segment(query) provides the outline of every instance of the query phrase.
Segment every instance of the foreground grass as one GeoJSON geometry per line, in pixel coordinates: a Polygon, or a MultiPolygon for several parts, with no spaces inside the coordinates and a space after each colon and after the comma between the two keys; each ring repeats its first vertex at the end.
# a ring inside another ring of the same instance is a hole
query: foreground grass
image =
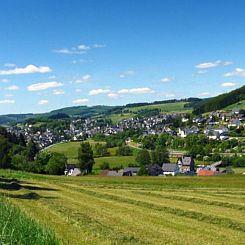
{"type": "Polygon", "coordinates": [[[12,202],[28,213],[39,222],[53,230],[63,244],[199,244],[244,244],[245,236],[245,176],[241,175],[202,177],[123,177],[119,178],[91,176],[83,177],[66,177],[39,175],[13,171],[6,171],[0,170],[0,175],[4,175],[4,178],[19,178],[19,188],[4,188],[0,186],[0,192],[8,196],[12,202]],[[36,198],[24,198],[28,196],[36,198]]]}
{"type": "Polygon", "coordinates": [[[24,214],[17,208],[12,205],[6,200],[0,197],[0,245],[9,244],[18,244],[25,245],[23,244],[34,245],[54,245],[59,243],[55,238],[53,234],[49,231],[45,230],[40,226],[32,219],[29,218],[24,214]]]}

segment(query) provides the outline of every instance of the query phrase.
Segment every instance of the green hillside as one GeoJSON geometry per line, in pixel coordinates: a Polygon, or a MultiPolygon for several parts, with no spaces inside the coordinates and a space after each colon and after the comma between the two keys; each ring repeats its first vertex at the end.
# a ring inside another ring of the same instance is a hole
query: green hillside
{"type": "Polygon", "coordinates": [[[241,88],[234,90],[228,93],[222,94],[207,100],[204,100],[198,103],[194,106],[194,110],[193,113],[196,114],[200,114],[212,111],[219,110],[226,108],[231,105],[235,104],[241,101],[245,100],[245,86],[242,86],[241,88]]]}

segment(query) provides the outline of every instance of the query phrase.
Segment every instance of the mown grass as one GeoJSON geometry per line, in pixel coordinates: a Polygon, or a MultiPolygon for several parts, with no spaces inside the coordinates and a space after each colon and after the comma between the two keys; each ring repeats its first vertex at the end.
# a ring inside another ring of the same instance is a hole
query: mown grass
{"type": "Polygon", "coordinates": [[[0,197],[0,245],[10,244],[27,245],[51,245],[60,244],[55,237],[53,233],[48,230],[43,228],[39,225],[34,220],[27,217],[20,209],[15,207],[8,201],[2,197],[0,197]]]}
{"type": "Polygon", "coordinates": [[[188,104],[185,102],[176,102],[174,103],[169,103],[161,104],[149,105],[136,107],[128,108],[126,109],[129,110],[131,112],[137,112],[141,110],[150,109],[158,109],[162,111],[160,112],[166,112],[164,113],[173,112],[189,112],[192,110],[190,109],[184,108],[184,105],[188,104]]]}
{"type": "Polygon", "coordinates": [[[0,170],[0,175],[4,175],[4,178],[17,178],[22,188],[15,190],[8,190],[0,187],[0,192],[8,196],[13,203],[27,212],[41,224],[51,228],[63,244],[159,244],[244,244],[245,236],[245,177],[241,174],[206,177],[117,177],[119,178],[94,176],[72,177],[50,176],[24,173],[15,171],[0,170]],[[16,198],[25,195],[34,191],[39,198],[34,199],[16,198]]]}

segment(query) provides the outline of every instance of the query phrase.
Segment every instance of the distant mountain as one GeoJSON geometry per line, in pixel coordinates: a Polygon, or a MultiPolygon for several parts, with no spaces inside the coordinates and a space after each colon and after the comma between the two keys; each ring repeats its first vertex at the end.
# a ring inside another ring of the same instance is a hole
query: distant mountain
{"type": "Polygon", "coordinates": [[[245,100],[245,86],[242,86],[242,87],[232,91],[231,92],[222,94],[212,98],[206,99],[194,104],[193,106],[194,108],[193,113],[196,114],[200,114],[212,111],[219,110],[223,109],[234,104],[242,101],[245,100]]]}
{"type": "Polygon", "coordinates": [[[123,112],[123,110],[129,109],[131,110],[135,108],[143,108],[147,106],[154,106],[155,110],[158,105],[159,105],[183,102],[185,102],[185,108],[191,108],[191,103],[195,104],[201,102],[203,99],[195,98],[186,98],[188,99],[175,100],[177,99],[151,102],[133,103],[122,106],[108,106],[100,105],[88,107],[89,106],[80,106],[68,107],[59,109],[46,113],[42,113],[36,114],[32,113],[24,114],[12,114],[4,115],[0,116],[0,125],[7,125],[9,124],[23,122],[28,119],[35,118],[59,119],[71,117],[81,117],[86,118],[100,116],[106,116],[123,112]]]}

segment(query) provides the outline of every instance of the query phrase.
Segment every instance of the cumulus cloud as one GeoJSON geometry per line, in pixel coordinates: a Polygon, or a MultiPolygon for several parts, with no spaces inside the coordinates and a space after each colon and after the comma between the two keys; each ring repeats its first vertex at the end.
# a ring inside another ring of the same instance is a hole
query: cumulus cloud
{"type": "Polygon", "coordinates": [[[93,47],[96,48],[105,48],[107,46],[104,44],[94,44],[93,47]]]}
{"type": "Polygon", "coordinates": [[[163,77],[165,78],[161,78],[160,81],[160,82],[167,83],[165,82],[169,82],[174,79],[169,77],[163,77]]]}
{"type": "Polygon", "coordinates": [[[8,97],[13,97],[15,95],[11,94],[6,94],[3,96],[8,97]]]}
{"type": "Polygon", "coordinates": [[[227,77],[236,76],[245,77],[245,69],[240,68],[236,68],[235,70],[229,73],[227,73],[223,76],[227,77]]]}
{"type": "Polygon", "coordinates": [[[19,87],[15,85],[11,85],[11,86],[5,88],[5,90],[15,91],[20,89],[19,88],[19,87]]]}
{"type": "Polygon", "coordinates": [[[211,94],[208,92],[203,92],[199,95],[202,96],[209,96],[211,94]]]}
{"type": "Polygon", "coordinates": [[[196,64],[196,68],[201,69],[206,69],[213,68],[219,66],[225,66],[230,65],[233,63],[229,61],[225,61],[223,62],[220,60],[218,60],[214,62],[209,62],[201,63],[197,65],[196,64]]]}
{"type": "Polygon", "coordinates": [[[30,64],[25,67],[21,68],[17,68],[17,67],[13,69],[9,70],[0,70],[0,75],[14,75],[23,74],[40,73],[45,73],[50,72],[52,71],[50,67],[44,66],[39,66],[32,65],[30,64]]]}
{"type": "Polygon", "coordinates": [[[109,92],[108,97],[113,98],[115,99],[119,97],[119,94],[117,93],[112,93],[114,92],[110,93],[109,92]]]}
{"type": "Polygon", "coordinates": [[[45,105],[49,103],[49,101],[47,100],[40,100],[38,103],[38,105],[45,105]]]}
{"type": "Polygon", "coordinates": [[[120,78],[124,78],[128,76],[132,76],[136,74],[137,73],[133,70],[129,70],[127,71],[126,71],[120,74],[119,76],[120,78]]]}
{"type": "Polygon", "coordinates": [[[10,81],[7,79],[1,79],[0,82],[4,83],[8,83],[10,81]]]}
{"type": "Polygon", "coordinates": [[[53,90],[53,95],[61,95],[65,94],[65,91],[61,90],[53,90]]]}
{"type": "Polygon", "coordinates": [[[78,45],[77,49],[80,50],[86,50],[90,49],[90,47],[84,44],[79,44],[81,45],[78,45]]]}
{"type": "Polygon", "coordinates": [[[92,96],[100,94],[107,94],[111,92],[111,90],[109,89],[93,89],[89,91],[89,95],[92,96]]]}
{"type": "Polygon", "coordinates": [[[7,100],[0,100],[0,104],[14,104],[15,102],[15,100],[9,100],[5,99],[7,100]]]}
{"type": "Polygon", "coordinates": [[[236,83],[230,82],[224,82],[226,83],[222,83],[221,86],[226,87],[232,87],[236,85],[236,83]]]}
{"type": "Polygon", "coordinates": [[[77,99],[72,101],[74,105],[75,104],[83,104],[88,102],[88,99],[77,99]]]}
{"type": "Polygon", "coordinates": [[[40,83],[32,84],[27,87],[27,90],[32,91],[36,91],[45,90],[51,88],[60,87],[64,85],[62,83],[53,81],[54,82],[48,82],[40,83]]]}
{"type": "Polygon", "coordinates": [[[87,74],[83,76],[81,77],[83,78],[75,80],[74,83],[83,83],[87,82],[91,79],[91,75],[89,74],[87,74]]]}
{"type": "Polygon", "coordinates": [[[146,87],[141,87],[143,88],[136,88],[126,89],[122,89],[118,91],[118,94],[144,94],[153,93],[155,92],[151,89],[146,87]]]}
{"type": "Polygon", "coordinates": [[[4,66],[7,67],[16,67],[16,65],[12,63],[5,63],[4,66]]]}
{"type": "Polygon", "coordinates": [[[55,50],[54,51],[54,52],[62,54],[83,54],[87,52],[88,49],[89,51],[90,47],[84,44],[81,44],[76,47],[68,48],[63,48],[55,50]]]}

